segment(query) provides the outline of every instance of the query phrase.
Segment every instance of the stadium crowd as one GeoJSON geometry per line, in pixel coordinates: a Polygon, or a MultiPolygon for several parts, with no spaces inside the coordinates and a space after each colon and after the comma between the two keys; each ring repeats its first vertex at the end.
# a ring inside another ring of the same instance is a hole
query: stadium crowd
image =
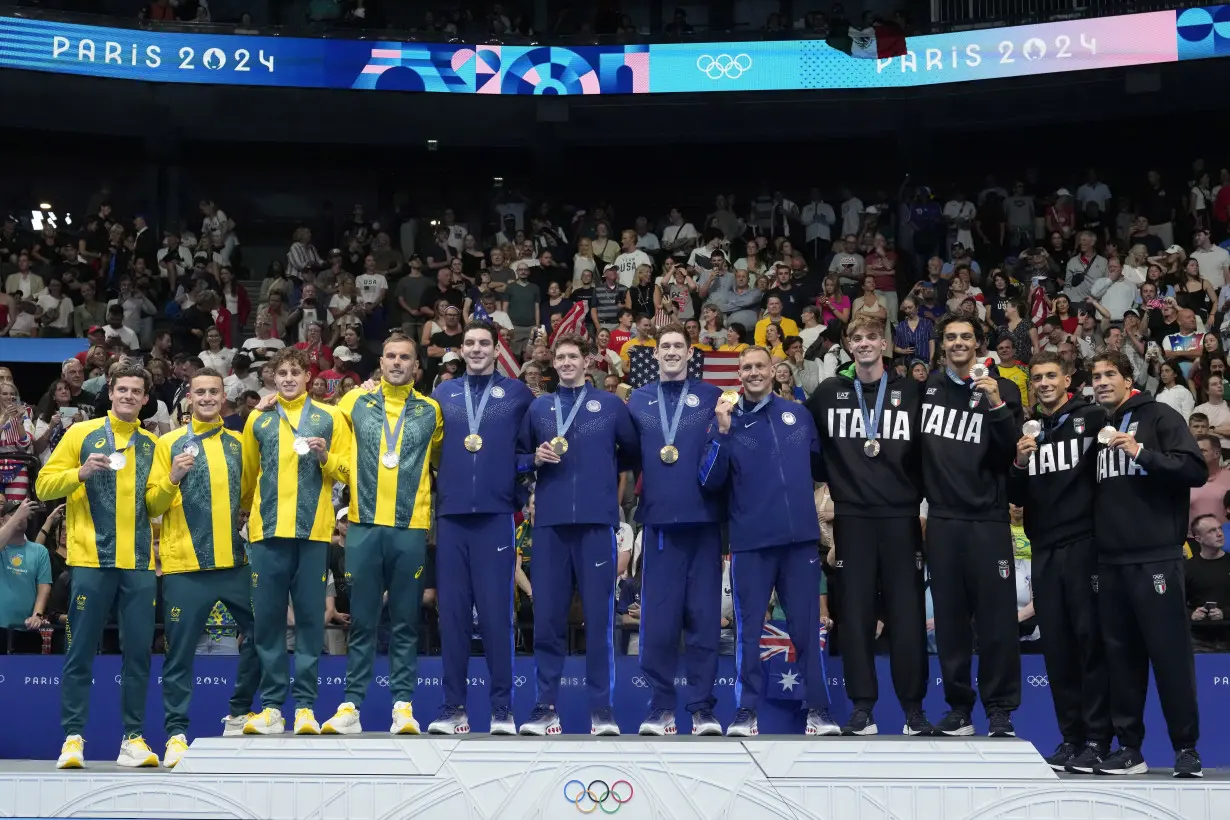
{"type": "MultiPolygon", "coordinates": [[[[465,369],[459,351],[466,322],[486,318],[500,329],[498,369],[539,395],[556,387],[550,342],[563,333],[585,333],[595,344],[587,363],[592,386],[621,396],[657,377],[652,355],[657,329],[678,321],[687,328],[698,373],[720,373],[724,357],[757,343],[773,351],[775,393],[800,404],[850,360],[842,329],[857,315],[883,322],[897,373],[922,381],[943,364],[934,327],[942,315],[955,312],[977,323],[985,333],[984,356],[1029,398],[1028,364],[1039,352],[1054,352],[1073,372],[1072,390],[1092,397],[1089,362],[1102,351],[1120,351],[1132,363],[1134,383],[1183,415],[1204,452],[1211,478],[1192,494],[1186,594],[1198,650],[1225,650],[1222,609],[1230,600],[1230,575],[1220,570],[1230,502],[1230,410],[1225,347],[1230,337],[1230,242],[1230,171],[1211,172],[1198,160],[1186,181],[1142,173],[1139,191],[1112,191],[1094,170],[1062,187],[1043,189],[1031,173],[1005,187],[991,177],[968,190],[912,188],[898,201],[864,201],[847,189],[829,201],[822,191],[762,191],[744,201],[720,194],[709,208],[673,209],[663,218],[615,211],[608,203],[569,209],[507,196],[494,204],[488,225],[464,224],[446,207],[425,237],[381,223],[358,206],[336,229],[337,247],[321,247],[307,226],[294,230],[283,257],[256,272],[244,257],[243,227],[209,199],[181,229],[160,231],[142,214],[117,214],[106,191],[94,197],[78,230],[29,230],[12,218],[0,230],[0,335],[15,339],[81,337],[84,349],[62,363],[58,379],[19,391],[6,367],[0,370],[0,482],[5,499],[0,525],[5,557],[0,612],[10,651],[58,651],[69,600],[62,507],[44,510],[32,496],[33,476],[72,424],[107,413],[107,371],[135,359],[149,369],[155,389],[140,418],[149,431],[167,433],[189,418],[188,379],[205,366],[226,375],[225,426],[239,432],[258,402],[275,391],[269,359],[287,345],[303,349],[311,360],[311,401],[330,405],[375,374],[380,342],[397,330],[421,343],[416,388],[425,394],[465,369]]],[[[636,653],[639,598],[638,476],[621,477],[619,646],[636,653]]],[[[339,485],[325,614],[328,652],[345,653],[348,604],[344,548],[347,498],[339,485]]],[[[1033,614],[1029,540],[1013,510],[1020,637],[1027,652],[1044,640],[1033,614]]],[[[528,632],[532,605],[533,499],[519,524],[518,618],[528,632]]],[[[198,651],[236,652],[236,626],[219,602],[198,651]]],[[[814,492],[824,548],[833,546],[831,494],[823,484],[814,492]]],[[[734,643],[729,579],[721,618],[726,652],[734,643]]],[[[826,589],[820,608],[839,652],[841,624],[833,624],[826,589]]],[[[833,560],[825,570],[834,595],[840,595],[840,569],[833,560]]],[[[425,612],[434,607],[433,567],[424,597],[425,612]]]]}

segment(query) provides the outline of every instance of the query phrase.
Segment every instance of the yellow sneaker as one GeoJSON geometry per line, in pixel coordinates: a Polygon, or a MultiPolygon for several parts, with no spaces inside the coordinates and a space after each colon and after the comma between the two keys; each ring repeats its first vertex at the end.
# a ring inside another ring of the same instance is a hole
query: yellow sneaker
{"type": "Polygon", "coordinates": [[[159,767],[159,760],[156,754],[152,751],[143,738],[138,736],[126,738],[122,741],[120,752],[116,764],[123,767],[137,768],[144,767],[159,767]]]}
{"type": "Polygon", "coordinates": [[[162,764],[168,768],[174,768],[188,750],[189,746],[184,734],[177,734],[168,739],[162,764]]]}
{"type": "Polygon", "coordinates": [[[313,710],[308,708],[301,708],[296,710],[294,726],[294,734],[299,735],[318,735],[322,732],[320,726],[315,718],[313,710]]]}
{"type": "Polygon", "coordinates": [[[390,729],[391,734],[402,734],[417,735],[421,733],[420,727],[413,715],[411,703],[404,701],[396,702],[392,711],[392,725],[390,729]]]}
{"type": "Polygon", "coordinates": [[[352,702],[343,702],[339,706],[335,715],[324,723],[321,727],[321,734],[339,735],[360,734],[362,730],[359,711],[352,702]]]}
{"type": "Polygon", "coordinates": [[[285,722],[279,709],[267,708],[260,713],[250,716],[244,724],[242,732],[246,735],[258,734],[262,735],[279,734],[284,732],[285,722]]]}
{"type": "Polygon", "coordinates": [[[58,769],[76,769],[84,767],[84,741],[81,735],[70,735],[64,741],[61,752],[56,765],[58,769]]]}

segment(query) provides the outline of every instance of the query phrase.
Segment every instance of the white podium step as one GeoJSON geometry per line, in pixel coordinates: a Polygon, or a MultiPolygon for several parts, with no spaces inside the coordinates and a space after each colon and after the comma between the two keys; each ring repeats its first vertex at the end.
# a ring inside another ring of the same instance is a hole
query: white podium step
{"type": "Polygon", "coordinates": [[[197,739],[176,770],[120,770],[111,763],[90,762],[83,771],[56,771],[50,761],[0,762],[0,817],[111,818],[174,820],[548,820],[617,813],[621,820],[928,820],[1225,820],[1230,817],[1230,778],[1213,773],[1204,781],[1173,781],[1166,771],[1139,778],[1059,778],[1029,743],[1020,740],[766,737],[742,740],[719,738],[586,738],[397,737],[375,734],[346,737],[259,737],[197,739]]]}

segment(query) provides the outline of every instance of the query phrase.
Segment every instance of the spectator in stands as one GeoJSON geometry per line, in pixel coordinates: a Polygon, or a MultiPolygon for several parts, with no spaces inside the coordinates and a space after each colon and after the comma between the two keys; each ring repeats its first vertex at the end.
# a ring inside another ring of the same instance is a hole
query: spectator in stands
{"type": "Polygon", "coordinates": [[[32,542],[27,537],[28,527],[35,508],[31,500],[16,501],[9,499],[0,508],[0,655],[9,651],[35,653],[40,651],[42,642],[38,630],[45,625],[52,582],[49,553],[42,545],[32,542]]]}
{"type": "Polygon", "coordinates": [[[1192,490],[1189,505],[1189,523],[1194,534],[1196,520],[1203,516],[1213,516],[1219,525],[1227,523],[1224,501],[1226,495],[1230,490],[1230,470],[1222,467],[1222,451],[1220,439],[1216,435],[1204,434],[1196,437],[1208,471],[1208,479],[1203,486],[1192,490]]]}
{"type": "Polygon", "coordinates": [[[1230,600],[1230,568],[1219,562],[1228,560],[1224,551],[1225,541],[1222,526],[1214,515],[1201,515],[1192,522],[1191,530],[1192,538],[1199,547],[1185,563],[1185,596],[1193,627],[1193,650],[1197,652],[1226,651],[1230,648],[1230,632],[1225,627],[1225,608],[1230,600]]]}
{"type": "Polygon", "coordinates": [[[254,365],[260,365],[269,360],[280,350],[285,347],[285,343],[279,338],[274,337],[272,333],[272,323],[266,315],[258,314],[254,327],[255,336],[244,341],[242,348],[251,358],[254,365]]]}

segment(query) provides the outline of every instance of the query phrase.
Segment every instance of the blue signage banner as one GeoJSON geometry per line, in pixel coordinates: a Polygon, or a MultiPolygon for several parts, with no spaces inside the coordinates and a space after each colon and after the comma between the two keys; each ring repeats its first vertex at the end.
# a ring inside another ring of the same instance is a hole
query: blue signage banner
{"type": "MultiPolygon", "coordinates": [[[[0,656],[0,698],[7,706],[6,731],[0,734],[0,758],[55,759],[63,737],[59,725],[59,690],[62,656],[0,656]]],[[[1224,732],[1230,688],[1230,655],[1197,655],[1196,664],[1202,728],[1200,750],[1206,767],[1230,766],[1230,737],[1224,732]]],[[[120,656],[99,656],[96,660],[87,735],[90,759],[102,760],[116,757],[122,733],[119,708],[120,656]]],[[[196,662],[190,737],[219,735],[235,680],[237,659],[203,655],[196,662]]],[[[1022,657],[1022,705],[1015,718],[1018,734],[1048,754],[1059,741],[1048,682],[1040,655],[1022,657]]],[[[647,712],[649,692],[636,657],[616,657],[615,713],[623,733],[634,734],[647,712]]],[[[589,734],[589,720],[583,657],[566,659],[558,706],[566,733],[589,734]]],[[[423,725],[434,717],[443,699],[439,657],[420,659],[414,708],[423,725]]],[[[761,734],[802,734],[805,714],[796,700],[767,700],[758,712],[761,734]]],[[[1146,710],[1147,734],[1144,751],[1149,763],[1163,769],[1174,762],[1158,700],[1151,688],[1146,710]]],[[[324,657],[319,668],[318,720],[325,720],[344,696],[345,658],[324,657]]],[[[489,722],[489,685],[484,660],[477,658],[470,663],[468,710],[473,731],[486,732],[489,722]]],[[[898,734],[905,718],[891,693],[891,677],[886,659],[877,659],[882,695],[875,714],[881,733],[898,734]]],[[[161,657],[155,656],[147,707],[146,738],[157,752],[164,746],[160,681],[161,657]]],[[[515,711],[518,722],[526,719],[534,704],[534,659],[523,656],[515,661],[515,711]]],[[[363,712],[384,718],[392,708],[388,687],[387,658],[377,658],[375,677],[363,712]]],[[[733,717],[734,668],[732,656],[720,658],[716,691],[718,716],[725,724],[733,717]]],[[[844,721],[849,711],[840,659],[828,657],[828,681],[837,720],[844,721]]],[[[931,680],[925,706],[931,719],[938,720],[945,710],[937,659],[931,658],[931,680]]],[[[767,692],[785,698],[791,682],[768,676],[767,692]]],[[[686,710],[679,708],[679,734],[691,732],[686,710]]],[[[985,732],[985,715],[974,716],[980,733],[985,732]]]]}
{"type": "Polygon", "coordinates": [[[912,37],[905,56],[882,59],[855,59],[817,40],[576,46],[479,45],[210,34],[102,27],[23,18],[0,18],[0,67],[148,82],[505,95],[581,95],[895,88],[1163,63],[1225,55],[1228,6],[1088,19],[912,37]]]}

